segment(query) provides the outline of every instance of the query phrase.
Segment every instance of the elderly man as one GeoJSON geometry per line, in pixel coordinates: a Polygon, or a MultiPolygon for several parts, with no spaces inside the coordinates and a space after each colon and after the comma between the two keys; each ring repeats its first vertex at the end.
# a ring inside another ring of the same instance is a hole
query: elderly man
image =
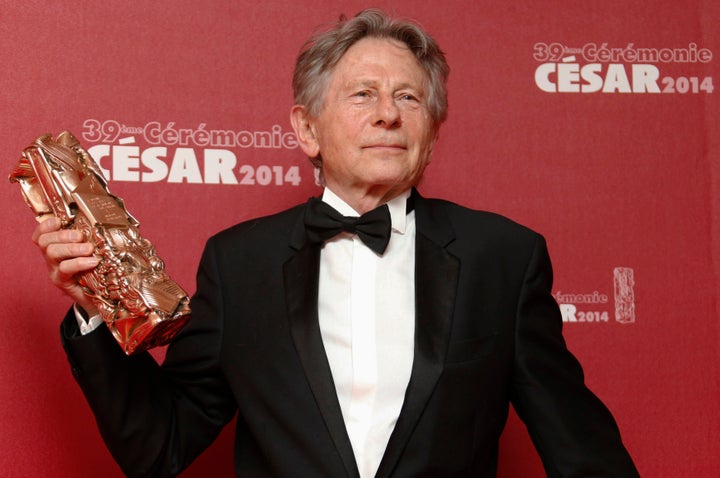
{"type": "Polygon", "coordinates": [[[424,199],[414,189],[430,159],[447,107],[445,85],[449,67],[434,40],[413,23],[395,20],[371,9],[309,40],[298,59],[293,82],[296,102],[290,117],[302,150],[310,157],[325,188],[322,197],[278,214],[242,223],[209,239],[201,261],[191,323],[170,345],[161,367],[147,354],[126,358],[105,327],[85,323],[96,313],[71,276],[96,266],[91,247],[74,231],[58,229],[56,220],[40,224],[32,236],[46,257],[52,280],[78,304],[61,325],[63,340],[76,378],[87,397],[109,449],[128,476],[164,476],[178,473],[209,445],[224,425],[238,412],[235,453],[237,476],[346,477],[488,477],[496,475],[498,443],[511,402],[528,428],[549,476],[638,476],[610,413],[584,385],[581,367],[565,347],[558,308],[551,295],[551,268],[543,237],[500,216],[467,209],[445,201],[424,199]]]}

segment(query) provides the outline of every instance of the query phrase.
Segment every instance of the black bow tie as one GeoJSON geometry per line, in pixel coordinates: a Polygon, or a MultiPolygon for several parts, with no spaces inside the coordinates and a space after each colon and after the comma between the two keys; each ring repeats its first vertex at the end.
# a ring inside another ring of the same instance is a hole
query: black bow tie
{"type": "Polygon", "coordinates": [[[388,206],[385,204],[358,217],[343,216],[328,204],[317,198],[311,198],[306,209],[304,219],[308,238],[311,242],[320,243],[333,237],[342,232],[347,232],[358,235],[365,245],[378,254],[383,254],[389,242],[391,231],[391,219],[388,206]]]}

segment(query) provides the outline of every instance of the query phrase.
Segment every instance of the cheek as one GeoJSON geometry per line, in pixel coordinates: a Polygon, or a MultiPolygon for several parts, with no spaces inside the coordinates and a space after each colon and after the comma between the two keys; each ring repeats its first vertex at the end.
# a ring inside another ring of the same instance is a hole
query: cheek
{"type": "Polygon", "coordinates": [[[320,138],[319,143],[320,147],[323,148],[321,152],[328,153],[335,151],[343,151],[347,152],[352,146],[358,142],[361,137],[361,129],[357,126],[358,122],[349,121],[344,118],[322,124],[321,133],[317,136],[320,138]]]}
{"type": "Polygon", "coordinates": [[[422,130],[414,137],[418,139],[415,145],[414,151],[417,155],[418,163],[424,163],[429,162],[429,157],[433,149],[435,141],[436,136],[433,132],[429,132],[426,130],[422,130]]]}

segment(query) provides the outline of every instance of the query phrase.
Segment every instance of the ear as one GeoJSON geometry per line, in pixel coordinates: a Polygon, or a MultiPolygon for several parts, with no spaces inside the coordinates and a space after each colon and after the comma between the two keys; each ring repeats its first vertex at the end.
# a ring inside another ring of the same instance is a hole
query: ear
{"type": "Polygon", "coordinates": [[[311,159],[317,157],[320,153],[320,148],[313,121],[313,119],[308,113],[304,105],[294,105],[291,110],[290,118],[292,126],[301,148],[306,155],[311,159]]]}

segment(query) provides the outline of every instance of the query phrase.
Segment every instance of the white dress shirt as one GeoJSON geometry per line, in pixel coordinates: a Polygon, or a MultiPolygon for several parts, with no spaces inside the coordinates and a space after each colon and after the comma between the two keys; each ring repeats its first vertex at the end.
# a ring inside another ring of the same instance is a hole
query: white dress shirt
{"type": "MultiPolygon", "coordinates": [[[[400,412],[409,380],[413,361],[415,317],[414,271],[415,243],[415,212],[405,213],[409,191],[388,203],[392,220],[392,235],[385,253],[381,257],[366,247],[356,234],[343,233],[327,241],[321,251],[319,289],[319,325],[345,424],[362,478],[368,478],[375,475],[400,412]]],[[[360,216],[356,212],[329,189],[325,189],[322,199],[345,216],[360,216]]]]}

